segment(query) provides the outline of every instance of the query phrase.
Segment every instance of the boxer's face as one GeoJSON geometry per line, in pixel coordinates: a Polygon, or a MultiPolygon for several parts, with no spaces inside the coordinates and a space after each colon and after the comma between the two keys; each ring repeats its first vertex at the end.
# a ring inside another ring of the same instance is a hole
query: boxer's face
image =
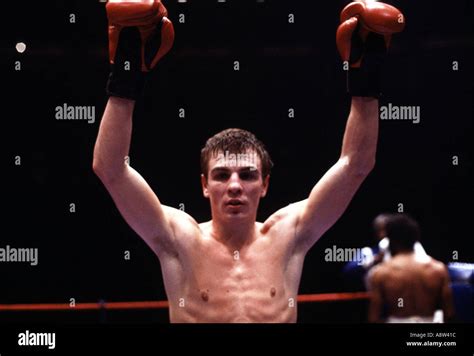
{"type": "Polygon", "coordinates": [[[236,155],[221,153],[210,158],[208,168],[208,178],[201,174],[201,179],[204,196],[210,199],[213,216],[222,219],[250,218],[255,220],[258,206],[260,198],[265,196],[268,188],[269,176],[264,179],[262,178],[261,163],[260,158],[253,152],[249,151],[244,154],[236,155]]]}

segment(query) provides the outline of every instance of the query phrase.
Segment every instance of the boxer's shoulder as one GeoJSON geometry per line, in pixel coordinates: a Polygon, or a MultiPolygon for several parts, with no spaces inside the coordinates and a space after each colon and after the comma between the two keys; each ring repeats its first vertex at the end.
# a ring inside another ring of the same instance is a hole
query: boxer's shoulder
{"type": "Polygon", "coordinates": [[[163,205],[163,209],[168,219],[174,233],[176,239],[182,238],[183,236],[200,234],[202,230],[201,224],[198,224],[196,220],[189,214],[182,210],[167,206],[163,205]]]}
{"type": "Polygon", "coordinates": [[[283,250],[294,251],[296,241],[296,230],[298,219],[298,209],[297,204],[291,204],[279,210],[274,213],[260,225],[259,231],[261,235],[267,238],[275,247],[280,246],[283,250]]]}
{"type": "Polygon", "coordinates": [[[263,224],[261,224],[260,229],[261,233],[265,234],[272,230],[276,228],[281,232],[281,229],[286,227],[292,229],[296,226],[298,216],[297,212],[298,212],[299,207],[298,203],[294,203],[278,210],[265,220],[263,224]]]}

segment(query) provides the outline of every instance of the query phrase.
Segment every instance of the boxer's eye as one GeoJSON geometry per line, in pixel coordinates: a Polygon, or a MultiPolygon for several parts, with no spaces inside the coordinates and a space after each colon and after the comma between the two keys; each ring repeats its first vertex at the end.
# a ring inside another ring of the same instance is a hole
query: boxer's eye
{"type": "Polygon", "coordinates": [[[229,174],[224,172],[219,172],[221,173],[215,173],[217,174],[213,175],[214,180],[223,181],[227,180],[229,178],[229,174]]]}
{"type": "Polygon", "coordinates": [[[240,175],[240,179],[245,180],[254,180],[258,179],[258,171],[254,170],[255,171],[245,170],[247,171],[240,172],[239,177],[240,175]]]}

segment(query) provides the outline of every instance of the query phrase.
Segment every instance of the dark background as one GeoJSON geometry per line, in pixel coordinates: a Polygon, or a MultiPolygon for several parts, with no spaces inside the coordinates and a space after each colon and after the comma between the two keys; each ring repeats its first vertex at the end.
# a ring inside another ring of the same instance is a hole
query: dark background
{"type": "MultiPolygon", "coordinates": [[[[2,282],[0,303],[69,302],[69,298],[82,302],[166,299],[158,259],[126,224],[91,168],[93,147],[106,100],[104,88],[108,73],[107,27],[104,3],[78,1],[9,2],[1,26],[1,62],[4,158],[7,181],[3,187],[3,227],[0,246],[39,248],[39,265],[1,263],[2,282]],[[96,106],[96,122],[55,120],[55,107],[62,104],[96,106]],[[27,50],[22,55],[15,51],[16,42],[26,42],[27,50]],[[22,71],[14,71],[14,61],[21,60],[22,71]],[[68,23],[71,12],[76,15],[76,24],[68,23]],[[13,164],[16,155],[21,156],[21,167],[13,164]],[[76,213],[69,213],[69,203],[76,204],[76,213]],[[131,251],[131,261],[124,260],[125,250],[131,251]]],[[[159,65],[147,87],[146,97],[136,105],[130,164],[144,176],[164,204],[178,208],[181,202],[198,223],[210,219],[209,204],[202,196],[199,178],[199,152],[208,137],[227,127],[250,129],[265,143],[275,163],[268,196],[261,202],[259,221],[285,205],[306,198],[314,184],[338,158],[351,99],[344,93],[345,78],[334,41],[339,13],[347,1],[233,1],[222,4],[207,0],[189,0],[187,4],[165,1],[176,32],[174,48],[159,65]],[[233,60],[240,61],[240,72],[233,71],[233,60]],[[186,14],[186,24],[179,24],[179,13],[186,14]],[[178,118],[179,107],[186,110],[186,118],[178,118]],[[295,24],[288,24],[288,13],[295,15],[295,24]],[[295,118],[288,118],[288,108],[295,108],[295,118]]],[[[473,262],[472,235],[472,147],[474,35],[473,2],[469,0],[439,1],[390,1],[406,16],[406,30],[394,37],[384,72],[384,97],[380,104],[421,106],[421,121],[418,125],[407,121],[381,121],[376,168],[361,187],[343,217],[328,231],[306,257],[299,294],[348,291],[340,273],[344,264],[324,262],[327,247],[360,247],[373,244],[370,223],[379,212],[396,212],[399,204],[421,223],[423,245],[430,255],[446,263],[453,261],[453,251],[458,251],[458,262],[473,262]],[[459,71],[452,71],[452,61],[459,61],[459,71]],[[452,156],[459,156],[459,166],[452,165],[452,156]]],[[[105,318],[100,312],[0,313],[2,321],[98,322],[105,321],[123,323],[168,321],[167,310],[110,312],[105,318]]],[[[366,302],[299,305],[299,322],[359,322],[366,320],[366,302]]]]}

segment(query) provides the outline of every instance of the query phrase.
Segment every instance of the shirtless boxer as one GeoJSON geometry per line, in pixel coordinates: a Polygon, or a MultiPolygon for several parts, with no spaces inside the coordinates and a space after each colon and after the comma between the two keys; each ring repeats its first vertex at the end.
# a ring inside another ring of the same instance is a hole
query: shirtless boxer
{"type": "Polygon", "coordinates": [[[102,119],[94,152],[93,169],[104,184],[125,220],[156,254],[160,260],[167,297],[171,322],[297,322],[296,300],[305,255],[315,243],[341,216],[357,190],[374,166],[378,129],[378,98],[380,94],[380,68],[387,50],[389,34],[400,31],[399,11],[391,6],[355,3],[343,10],[337,34],[337,45],[343,60],[348,62],[348,90],[352,101],[339,159],[313,188],[307,199],[282,208],[262,223],[256,221],[258,203],[268,190],[271,159],[261,143],[249,132],[238,129],[224,130],[208,140],[201,154],[203,195],[210,200],[212,220],[199,224],[187,213],[162,204],[145,180],[123,160],[129,152],[134,104],[141,95],[146,75],[169,49],[174,37],[172,24],[166,17],[166,8],[158,1],[116,1],[107,3],[111,68],[107,91],[110,97],[102,119]],[[233,154],[247,154],[240,161],[230,158],[233,154]],[[383,36],[367,29],[387,35],[385,43],[383,36]],[[125,61],[130,70],[123,69],[125,61]]]}
{"type": "Polygon", "coordinates": [[[454,315],[448,271],[444,264],[426,255],[415,254],[414,247],[419,237],[419,226],[413,219],[403,214],[394,214],[386,222],[386,234],[390,240],[389,247],[392,257],[391,259],[375,267],[370,277],[371,299],[369,309],[369,322],[379,322],[383,320],[382,311],[385,306],[388,316],[385,322],[394,323],[432,323],[436,309],[442,309],[445,321],[450,321],[454,315]]]}

